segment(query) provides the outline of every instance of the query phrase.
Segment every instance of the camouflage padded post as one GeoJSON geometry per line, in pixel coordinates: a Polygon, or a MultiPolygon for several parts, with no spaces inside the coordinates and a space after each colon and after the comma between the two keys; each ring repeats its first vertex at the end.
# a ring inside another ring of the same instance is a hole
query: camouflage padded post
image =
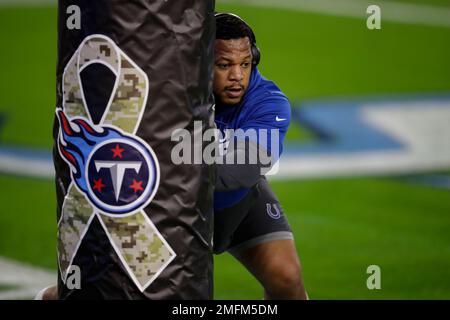
{"type": "Polygon", "coordinates": [[[170,153],[176,142],[171,141],[172,131],[183,128],[194,135],[194,121],[203,121],[202,131],[213,127],[212,71],[214,30],[214,1],[192,0],[187,1],[143,0],[126,1],[112,0],[76,1],[80,14],[80,28],[68,28],[66,22],[73,2],[60,0],[58,30],[57,103],[53,133],[58,212],[58,254],[59,276],[58,292],[61,299],[212,299],[212,203],[214,170],[205,164],[173,165],[170,153]],[[75,287],[69,284],[75,268],[81,270],[81,286],[75,287]]]}

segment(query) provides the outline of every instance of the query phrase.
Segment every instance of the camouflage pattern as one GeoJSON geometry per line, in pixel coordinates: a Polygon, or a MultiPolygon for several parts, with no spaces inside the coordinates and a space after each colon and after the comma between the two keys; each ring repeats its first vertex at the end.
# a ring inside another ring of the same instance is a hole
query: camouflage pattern
{"type": "Polygon", "coordinates": [[[122,218],[115,218],[101,215],[102,221],[114,244],[120,246],[115,250],[118,250],[128,266],[142,287],[144,287],[155,278],[174,257],[174,253],[166,249],[167,244],[158,232],[155,232],[155,228],[148,219],[144,212],[141,211],[136,214],[122,218]]]}
{"type": "Polygon", "coordinates": [[[63,205],[61,218],[58,224],[58,258],[62,276],[65,279],[68,270],[72,262],[74,256],[82,238],[88,227],[94,211],[93,207],[88,202],[85,196],[80,192],[78,190],[74,183],[70,186],[63,205]]]}
{"type": "Polygon", "coordinates": [[[137,70],[135,66],[131,64],[128,60],[123,57],[122,60],[119,78],[119,84],[114,98],[109,110],[108,110],[104,124],[112,124],[123,129],[124,131],[133,133],[137,129],[136,122],[141,114],[146,103],[146,94],[148,90],[148,82],[146,81],[146,77],[137,70]]]}
{"type": "MultiPolygon", "coordinates": [[[[64,282],[68,270],[85,233],[88,228],[94,213],[98,216],[103,224],[117,254],[125,264],[137,286],[143,291],[174,258],[175,254],[149,219],[143,210],[126,217],[115,217],[109,216],[94,208],[72,183],[64,200],[62,215],[59,226],[58,249],[60,272],[64,282]]],[[[106,110],[101,125],[107,124],[116,126],[128,133],[135,133],[139,125],[146,103],[148,91],[148,80],[146,74],[137,66],[108,38],[101,36],[94,36],[85,40],[77,50],[67,66],[63,75],[64,83],[63,107],[68,117],[82,116],[89,119],[87,109],[84,104],[80,86],[79,74],[83,68],[94,62],[100,60],[104,63],[119,77],[116,90],[110,108],[106,110]]]]}
{"type": "Polygon", "coordinates": [[[77,55],[74,55],[69,62],[66,68],[63,78],[63,94],[64,98],[63,103],[63,108],[65,112],[68,117],[73,117],[78,116],[82,117],[89,118],[88,114],[84,107],[79,80],[79,76],[77,66],[77,55]]]}
{"type": "Polygon", "coordinates": [[[80,72],[86,67],[90,64],[96,61],[101,61],[107,65],[111,70],[113,72],[117,75],[120,69],[119,61],[120,57],[120,53],[116,48],[115,44],[111,43],[107,38],[96,36],[84,42],[79,49],[78,59],[78,69],[80,72]]]}

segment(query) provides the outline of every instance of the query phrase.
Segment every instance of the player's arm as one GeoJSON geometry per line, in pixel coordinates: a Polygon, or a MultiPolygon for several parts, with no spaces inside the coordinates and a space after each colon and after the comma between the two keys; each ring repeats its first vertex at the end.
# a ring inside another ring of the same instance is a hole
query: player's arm
{"type": "Polygon", "coordinates": [[[250,163],[250,158],[252,154],[255,154],[259,151],[256,143],[249,141],[247,143],[235,140],[233,145],[222,158],[216,166],[216,191],[229,191],[244,188],[250,188],[258,183],[261,176],[262,168],[261,163],[250,163]],[[243,159],[244,164],[238,163],[236,159],[243,159]],[[228,160],[230,159],[235,159],[232,161],[228,160]]]}
{"type": "Polygon", "coordinates": [[[259,106],[259,112],[254,115],[245,124],[241,131],[237,131],[227,152],[216,166],[217,179],[216,182],[216,191],[229,191],[242,188],[249,188],[257,184],[261,177],[278,161],[283,149],[283,143],[290,121],[290,105],[287,99],[276,98],[268,101],[263,105],[259,106]]]}

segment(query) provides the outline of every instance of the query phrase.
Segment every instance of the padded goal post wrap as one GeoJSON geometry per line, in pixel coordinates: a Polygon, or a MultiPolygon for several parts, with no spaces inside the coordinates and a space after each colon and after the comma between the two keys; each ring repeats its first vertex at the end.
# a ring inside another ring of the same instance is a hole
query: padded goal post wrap
{"type": "Polygon", "coordinates": [[[202,132],[214,126],[212,88],[213,46],[215,34],[214,1],[196,0],[128,0],[88,0],[76,1],[60,0],[58,6],[57,104],[55,113],[53,154],[56,173],[58,236],[59,296],[63,299],[212,299],[212,205],[214,169],[206,164],[173,164],[170,153],[177,142],[170,139],[175,129],[185,129],[194,135],[194,121],[202,121],[202,132]],[[80,28],[69,27],[67,20],[79,18],[80,28]]]}

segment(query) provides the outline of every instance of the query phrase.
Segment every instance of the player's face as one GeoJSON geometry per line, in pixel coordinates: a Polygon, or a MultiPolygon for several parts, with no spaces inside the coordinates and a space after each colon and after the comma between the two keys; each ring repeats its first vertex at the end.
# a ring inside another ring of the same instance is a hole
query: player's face
{"type": "Polygon", "coordinates": [[[226,40],[215,40],[215,57],[214,80],[214,94],[219,103],[229,105],[234,105],[239,103],[242,99],[248,86],[250,78],[252,66],[252,57],[251,46],[249,37],[226,40]]]}

